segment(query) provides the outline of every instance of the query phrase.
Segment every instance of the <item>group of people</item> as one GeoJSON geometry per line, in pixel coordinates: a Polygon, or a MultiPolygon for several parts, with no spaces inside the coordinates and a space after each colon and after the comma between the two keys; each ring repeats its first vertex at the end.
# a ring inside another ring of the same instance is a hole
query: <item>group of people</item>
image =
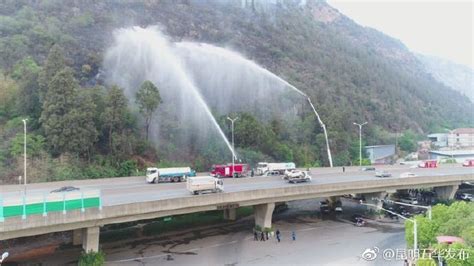
{"type": "MultiPolygon", "coordinates": [[[[259,234],[257,230],[254,230],[254,241],[264,241],[269,240],[269,232],[267,231],[265,232],[261,231],[260,233],[260,237],[259,239],[259,234]]],[[[277,241],[280,242],[281,240],[281,232],[277,229],[275,233],[277,241]]],[[[296,239],[296,235],[295,231],[292,231],[292,240],[295,241],[296,239]]]]}

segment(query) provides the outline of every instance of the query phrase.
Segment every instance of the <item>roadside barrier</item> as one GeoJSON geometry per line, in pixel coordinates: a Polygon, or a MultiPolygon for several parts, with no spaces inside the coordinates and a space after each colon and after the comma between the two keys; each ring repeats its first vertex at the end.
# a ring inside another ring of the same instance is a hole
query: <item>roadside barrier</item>
{"type": "Polygon", "coordinates": [[[0,222],[4,222],[6,218],[21,216],[23,220],[32,215],[39,215],[46,216],[52,212],[61,212],[66,215],[68,211],[75,210],[80,210],[84,212],[86,208],[97,208],[102,209],[102,202],[100,190],[86,190],[84,191],[76,191],[53,193],[45,193],[41,194],[35,193],[30,194],[27,192],[9,193],[4,195],[0,195],[0,222]]]}

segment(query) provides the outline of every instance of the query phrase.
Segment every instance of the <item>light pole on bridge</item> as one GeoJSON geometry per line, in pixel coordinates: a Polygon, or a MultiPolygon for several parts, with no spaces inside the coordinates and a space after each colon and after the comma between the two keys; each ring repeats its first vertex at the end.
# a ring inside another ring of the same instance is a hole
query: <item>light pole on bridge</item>
{"type": "Polygon", "coordinates": [[[366,125],[368,123],[366,122],[365,122],[361,124],[356,123],[354,122],[353,124],[358,126],[359,128],[359,145],[360,143],[359,152],[359,165],[362,166],[362,126],[366,125]]]}
{"type": "Polygon", "coordinates": [[[24,192],[26,196],[26,192],[27,176],[27,171],[26,173],[27,163],[26,146],[26,123],[28,119],[23,119],[24,129],[24,177],[23,175],[24,181],[24,192]]]}

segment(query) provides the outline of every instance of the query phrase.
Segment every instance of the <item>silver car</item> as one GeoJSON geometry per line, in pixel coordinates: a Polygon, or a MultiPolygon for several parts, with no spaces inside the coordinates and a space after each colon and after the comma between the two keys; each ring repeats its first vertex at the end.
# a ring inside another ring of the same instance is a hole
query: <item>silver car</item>
{"type": "Polygon", "coordinates": [[[389,177],[393,176],[389,173],[385,171],[378,171],[375,173],[375,177],[383,177],[381,178],[385,177],[389,177]]]}

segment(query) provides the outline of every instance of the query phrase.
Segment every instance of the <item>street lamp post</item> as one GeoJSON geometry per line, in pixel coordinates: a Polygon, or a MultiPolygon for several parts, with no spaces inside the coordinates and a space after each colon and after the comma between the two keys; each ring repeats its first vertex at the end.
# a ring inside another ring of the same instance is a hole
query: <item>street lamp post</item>
{"type": "Polygon", "coordinates": [[[415,218],[411,219],[408,218],[397,213],[386,209],[382,207],[378,206],[374,204],[364,203],[361,199],[360,204],[363,205],[374,207],[378,209],[380,209],[397,216],[405,220],[407,220],[413,223],[414,227],[414,241],[413,245],[415,252],[418,248],[417,229],[417,222],[415,218]]]}
{"type": "Polygon", "coordinates": [[[226,118],[231,121],[232,140],[232,175],[233,179],[235,176],[234,171],[235,173],[235,154],[234,137],[234,122],[239,118],[237,117],[233,119],[232,119],[229,117],[226,118]]]}
{"type": "Polygon", "coordinates": [[[362,126],[363,126],[368,123],[366,122],[365,122],[361,124],[356,123],[354,122],[353,124],[358,126],[359,128],[359,141],[360,145],[359,154],[359,165],[362,166],[362,136],[361,138],[362,134],[362,126]]]}
{"type": "Polygon", "coordinates": [[[26,169],[27,160],[26,149],[26,123],[27,119],[23,119],[24,129],[24,178],[24,190],[26,195],[27,174],[26,169]]]}

